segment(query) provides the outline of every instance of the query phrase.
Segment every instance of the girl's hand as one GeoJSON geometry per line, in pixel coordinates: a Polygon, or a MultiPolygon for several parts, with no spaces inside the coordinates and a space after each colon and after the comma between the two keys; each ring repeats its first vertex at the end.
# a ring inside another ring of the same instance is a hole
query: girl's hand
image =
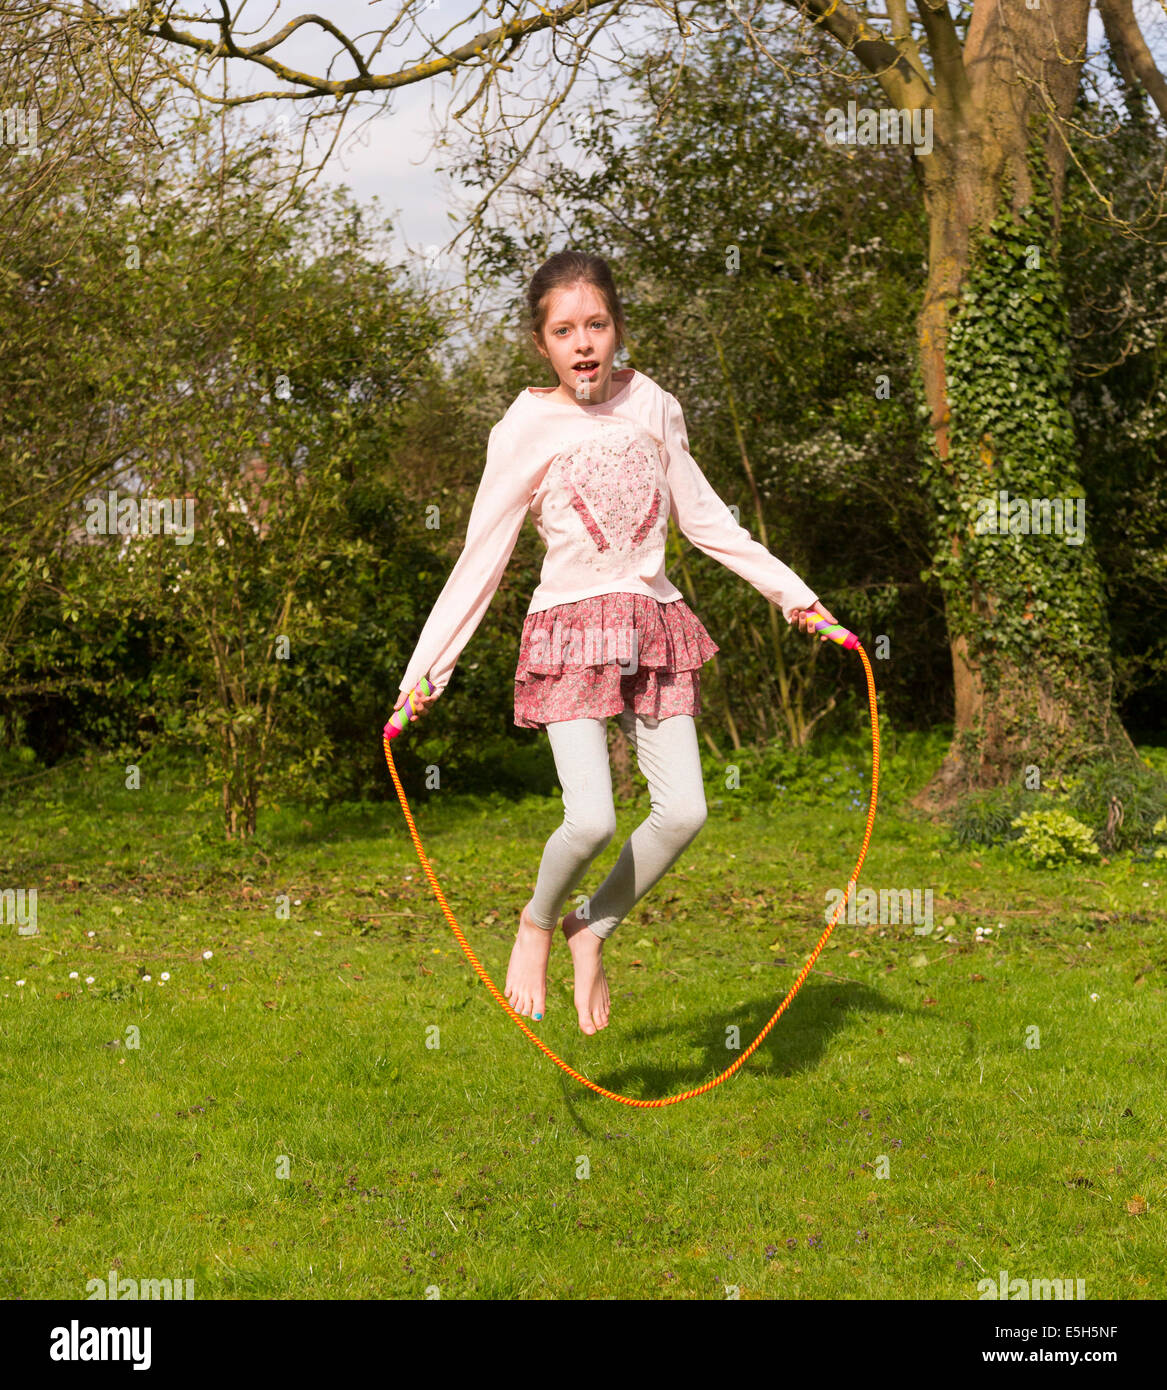
{"type": "MultiPolygon", "coordinates": [[[[795,608],[792,612],[792,625],[796,624],[801,632],[805,633],[810,631],[809,609],[795,608]]],[[[814,609],[832,624],[836,624],[839,622],[820,600],[815,602],[814,609]]],[[[819,634],[820,641],[830,641],[829,637],[819,634]]]]}
{"type": "MultiPolygon", "coordinates": [[[[415,712],[414,718],[421,718],[426,714],[439,697],[439,692],[435,692],[429,696],[418,694],[413,703],[415,712]]],[[[394,711],[400,709],[404,704],[410,692],[401,692],[394,706],[394,711]]]]}

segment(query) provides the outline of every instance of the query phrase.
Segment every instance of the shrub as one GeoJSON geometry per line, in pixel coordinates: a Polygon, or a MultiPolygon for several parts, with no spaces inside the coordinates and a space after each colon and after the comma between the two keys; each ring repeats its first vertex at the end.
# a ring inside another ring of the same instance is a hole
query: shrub
{"type": "Polygon", "coordinates": [[[1130,850],[1152,858],[1156,843],[1156,825],[1167,810],[1167,778],[1144,753],[1139,763],[1098,762],[1081,767],[1076,773],[1045,783],[1040,790],[1030,790],[1017,783],[967,795],[959,804],[948,823],[956,841],[961,847],[1003,845],[1017,840],[1023,833],[1017,822],[1023,815],[1059,808],[1094,833],[1100,848],[1108,853],[1130,850]],[[1117,801],[1122,816],[1112,815],[1113,802],[1117,801]]]}
{"type": "Polygon", "coordinates": [[[953,814],[950,827],[957,842],[961,847],[1002,845],[1018,838],[1017,819],[1022,813],[1035,809],[1040,801],[1040,795],[1015,785],[1007,785],[972,794],[963,799],[953,814]]]}
{"type": "Polygon", "coordinates": [[[1072,778],[1066,780],[1064,793],[1058,797],[1077,818],[1093,829],[1103,847],[1109,852],[1136,848],[1152,838],[1155,822],[1167,812],[1167,778],[1143,761],[1136,763],[1096,763],[1085,766],[1072,778]],[[1112,797],[1121,805],[1122,817],[1111,834],[1107,835],[1112,797]]]}
{"type": "Polygon", "coordinates": [[[733,750],[723,762],[702,749],[702,763],[707,789],[714,798],[738,796],[749,803],[777,803],[784,806],[840,807],[858,811],[866,806],[870,789],[870,753],[864,758],[854,739],[837,738],[828,743],[825,739],[806,748],[794,749],[778,740],[762,746],[746,746],[733,750]],[[727,788],[727,769],[736,768],[737,788],[727,788]]]}
{"type": "Polygon", "coordinates": [[[1016,846],[1040,867],[1055,867],[1065,863],[1087,859],[1100,853],[1092,831],[1061,808],[1024,812],[1012,822],[1013,827],[1021,831],[1016,846]]]}

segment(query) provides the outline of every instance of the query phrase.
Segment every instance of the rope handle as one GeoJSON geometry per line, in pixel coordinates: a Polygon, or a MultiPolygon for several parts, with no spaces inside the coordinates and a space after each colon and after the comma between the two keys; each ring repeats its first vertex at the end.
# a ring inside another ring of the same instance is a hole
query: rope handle
{"type": "Polygon", "coordinates": [[[435,691],[427,676],[423,676],[408,696],[404,704],[391,715],[384,728],[383,735],[388,741],[393,739],[403,732],[407,724],[417,716],[415,699],[420,696],[428,698],[435,691]]]}
{"type": "Polygon", "coordinates": [[[808,630],[821,636],[825,636],[850,650],[857,650],[860,645],[857,635],[838,623],[831,623],[820,613],[814,608],[806,610],[808,617],[816,621],[811,622],[808,630]]]}
{"type": "Polygon", "coordinates": [[[818,621],[816,629],[840,644],[858,651],[866,676],[872,738],[872,767],[870,799],[861,850],[842,899],[836,906],[828,924],[788,993],[755,1039],[729,1068],[700,1086],[669,1097],[647,1100],[625,1096],[600,1086],[571,1067],[543,1042],[528,1026],[524,1017],[515,1011],[481,965],[457,923],[426,856],[392,755],[391,742],[412,718],[412,694],[418,692],[427,695],[433,690],[424,676],[404,705],[392,715],[383,732],[383,749],[419,860],[442,910],[458,942],[472,967],[508,1016],[547,1057],[580,1084],[609,1099],[636,1108],[662,1108],[712,1090],[733,1075],[756,1050],[799,991],[847,907],[869,847],[877,805],[880,757],[878,712],[874,679],[867,653],[855,635],[837,624],[832,625],[816,610],[810,610],[818,621]]]}

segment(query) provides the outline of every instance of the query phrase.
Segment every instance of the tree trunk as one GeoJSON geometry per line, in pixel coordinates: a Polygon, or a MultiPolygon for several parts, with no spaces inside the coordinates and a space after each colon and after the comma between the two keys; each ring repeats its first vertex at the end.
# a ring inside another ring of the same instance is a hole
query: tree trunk
{"type": "Polygon", "coordinates": [[[919,325],[920,365],[932,436],[925,470],[937,502],[935,573],[944,591],[954,671],[955,729],[948,755],[919,801],[935,809],[968,789],[1008,782],[1024,770],[1043,781],[1084,759],[1132,751],[1115,709],[1102,583],[1089,534],[1069,407],[1068,333],[1057,254],[1066,154],[1044,102],[1064,118],[1071,114],[1085,49],[1089,0],[1063,0],[1031,11],[1019,0],[976,7],[962,58],[968,86],[940,87],[933,154],[920,162],[930,231],[930,275],[919,325]]]}

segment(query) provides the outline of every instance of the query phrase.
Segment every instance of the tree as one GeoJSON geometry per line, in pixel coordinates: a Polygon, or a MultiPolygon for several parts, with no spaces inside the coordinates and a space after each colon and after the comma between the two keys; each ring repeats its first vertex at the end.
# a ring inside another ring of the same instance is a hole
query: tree
{"type": "Polygon", "coordinates": [[[165,135],[172,82],[150,55],[140,34],[119,24],[95,43],[91,15],[56,16],[48,6],[22,6],[17,14],[0,7],[0,318],[5,346],[0,363],[0,686],[10,695],[49,691],[56,682],[43,668],[33,680],[14,683],[11,654],[37,601],[58,598],[53,577],[74,505],[112,468],[130,442],[123,415],[108,409],[108,389],[132,349],[124,307],[126,242],[107,242],[100,256],[83,233],[85,211],[100,219],[103,209],[131,196],[137,166],[165,135]],[[80,334],[76,310],[82,289],[88,304],[102,307],[91,322],[92,335],[80,334]]]}
{"type": "MultiPolygon", "coordinates": [[[[1058,258],[1061,204],[1076,100],[1083,77],[1091,0],[976,0],[956,6],[937,0],[890,0],[884,12],[843,0],[783,0],[776,27],[802,26],[808,61],[822,61],[814,35],[826,35],[849,57],[851,75],[873,78],[890,107],[858,115],[855,141],[894,139],[907,147],[930,226],[928,283],[918,323],[919,366],[931,443],[929,474],[937,536],[934,570],[945,594],[955,690],[955,739],[928,795],[937,804],[971,786],[1001,783],[1032,764],[1048,775],[1089,757],[1130,755],[1130,743],[1115,712],[1105,609],[1096,555],[1088,531],[1071,548],[1061,535],[1019,529],[1027,506],[1044,527],[1055,503],[1074,505],[1082,495],[1081,474],[1068,407],[1067,324],[1058,258]],[[985,503],[1005,497],[1007,528],[987,529],[985,503]]],[[[266,40],[239,43],[227,8],[211,24],[213,38],[174,28],[165,6],[144,4],[135,15],[145,34],[211,63],[236,59],[262,66],[284,83],[280,99],[347,98],[448,74],[470,76],[478,86],[458,116],[487,99],[528,37],[547,28],[570,89],[598,31],[631,7],[583,2],[507,20],[462,45],[389,73],[372,70],[382,47],[412,12],[407,8],[363,51],[326,21],[304,16],[266,40]],[[273,51],[297,28],[310,22],[331,33],[356,71],[345,79],[300,73],[278,63],[273,51]],[[565,38],[575,50],[564,62],[557,47],[565,38]]],[[[1164,116],[1167,94],[1128,0],[1098,0],[1109,46],[1124,80],[1141,84],[1164,116]]],[[[766,4],[733,11],[763,60],[776,61],[767,46],[766,4]]],[[[684,42],[704,23],[704,7],[665,7],[684,42]]],[[[542,100],[536,131],[566,97],[566,91],[542,100]]],[[[1115,233],[1132,234],[1131,226],[1115,219],[1115,233]]],[[[482,203],[467,226],[481,228],[482,203]]],[[[259,99],[253,94],[223,98],[226,103],[259,99]]]]}
{"type": "MultiPolygon", "coordinates": [[[[302,793],[333,750],[327,727],[330,692],[351,678],[333,654],[363,616],[350,611],[350,577],[370,565],[371,543],[352,523],[348,499],[357,475],[381,467],[394,422],[443,330],[430,304],[401,284],[368,217],[340,193],[289,188],[284,153],[259,131],[236,139],[231,119],[175,118],[165,137],[124,148],[118,135],[134,108],[104,89],[134,76],[124,51],[103,51],[101,64],[80,44],[85,102],[63,135],[72,157],[58,162],[47,139],[26,157],[6,147],[0,166],[1,332],[17,348],[2,357],[0,499],[6,522],[0,537],[0,710],[10,722],[46,707],[85,707],[85,696],[129,708],[129,727],[112,719],[101,731],[140,747],[140,721],[206,752],[208,785],[220,796],[228,836],[252,835],[262,794],[288,787],[302,793]]],[[[39,92],[49,109],[72,109],[46,84],[39,92]]],[[[21,67],[5,69],[17,96],[21,67]]]]}

